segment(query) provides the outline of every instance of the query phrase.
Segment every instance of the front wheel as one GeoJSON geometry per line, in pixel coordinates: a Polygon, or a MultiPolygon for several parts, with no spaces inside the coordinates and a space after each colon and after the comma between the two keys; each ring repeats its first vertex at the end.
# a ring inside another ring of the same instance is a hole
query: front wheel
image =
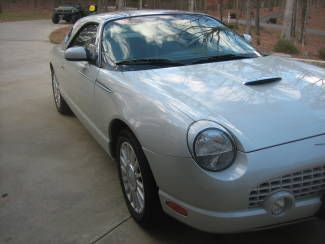
{"type": "Polygon", "coordinates": [[[60,19],[58,15],[57,14],[53,14],[52,17],[52,23],[54,24],[58,24],[60,19]]]}
{"type": "Polygon", "coordinates": [[[150,168],[140,144],[132,133],[128,130],[122,130],[119,136],[117,146],[117,157],[119,172],[119,176],[125,200],[130,213],[135,220],[144,227],[150,227],[155,221],[157,222],[162,215],[162,209],[159,201],[158,190],[150,168]]]}

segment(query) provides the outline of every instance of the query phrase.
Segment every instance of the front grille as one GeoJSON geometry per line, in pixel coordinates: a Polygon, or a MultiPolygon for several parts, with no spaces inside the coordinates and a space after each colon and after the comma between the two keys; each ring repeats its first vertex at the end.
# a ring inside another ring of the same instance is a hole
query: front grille
{"type": "Polygon", "coordinates": [[[57,13],[59,14],[72,13],[72,11],[70,10],[58,10],[57,13]]]}
{"type": "Polygon", "coordinates": [[[249,199],[249,207],[252,208],[261,207],[266,197],[272,193],[281,190],[286,190],[294,194],[295,198],[298,199],[308,198],[319,195],[325,192],[325,165],[309,169],[306,169],[269,180],[260,184],[250,192],[249,199]]]}

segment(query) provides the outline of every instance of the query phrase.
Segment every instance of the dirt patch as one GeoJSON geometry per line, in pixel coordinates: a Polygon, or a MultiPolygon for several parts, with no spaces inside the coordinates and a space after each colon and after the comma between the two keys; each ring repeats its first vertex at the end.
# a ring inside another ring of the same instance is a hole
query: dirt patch
{"type": "Polygon", "coordinates": [[[56,44],[62,43],[61,42],[65,39],[63,38],[67,35],[71,28],[71,26],[66,26],[59,28],[55,30],[49,35],[49,39],[51,43],[56,44]]]}
{"type": "Polygon", "coordinates": [[[16,12],[4,12],[0,13],[0,22],[7,22],[18,21],[31,20],[46,19],[50,19],[51,15],[51,12],[47,10],[43,10],[45,11],[30,11],[26,12],[22,11],[16,12]]]}
{"type": "MultiPolygon", "coordinates": [[[[259,45],[255,31],[255,27],[252,28],[253,45],[256,49],[265,54],[270,54],[275,51],[273,51],[275,45],[280,38],[281,34],[281,31],[272,29],[265,28],[261,28],[260,34],[260,38],[259,45]]],[[[302,45],[298,43],[294,43],[299,50],[299,54],[292,55],[293,57],[300,58],[314,59],[318,60],[320,59],[319,54],[319,50],[321,47],[325,47],[324,42],[325,44],[325,37],[311,34],[306,35],[305,45],[302,45]]],[[[237,33],[241,34],[245,33],[245,25],[239,25],[236,29],[237,33]]]]}
{"type": "MultiPolygon", "coordinates": [[[[301,58],[316,59],[320,59],[318,52],[321,47],[324,47],[325,39],[325,37],[316,35],[309,34],[306,38],[305,45],[302,45],[298,43],[295,43],[295,45],[299,50],[299,54],[291,55],[294,57],[301,58]]],[[[268,53],[272,53],[275,45],[276,43],[279,39],[281,34],[279,31],[269,30],[263,30],[261,33],[260,41],[260,45],[257,44],[257,39],[256,35],[253,35],[253,39],[254,39],[253,43],[255,47],[263,52],[268,53]]]]}

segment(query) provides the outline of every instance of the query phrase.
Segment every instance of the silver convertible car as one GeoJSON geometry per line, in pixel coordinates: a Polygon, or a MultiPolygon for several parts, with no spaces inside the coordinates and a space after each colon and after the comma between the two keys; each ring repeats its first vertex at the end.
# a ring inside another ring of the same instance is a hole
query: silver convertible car
{"type": "Polygon", "coordinates": [[[176,11],[131,11],[94,15],[80,19],[73,27],[62,44],[54,47],[50,57],[50,67],[55,105],[61,114],[74,113],[109,155],[117,161],[122,188],[129,211],[136,221],[144,226],[149,226],[158,221],[163,212],[186,224],[201,230],[218,233],[235,232],[269,228],[305,220],[319,216],[324,218],[325,171],[325,69],[277,56],[263,56],[249,44],[249,36],[237,34],[215,18],[204,14],[176,11]]]}

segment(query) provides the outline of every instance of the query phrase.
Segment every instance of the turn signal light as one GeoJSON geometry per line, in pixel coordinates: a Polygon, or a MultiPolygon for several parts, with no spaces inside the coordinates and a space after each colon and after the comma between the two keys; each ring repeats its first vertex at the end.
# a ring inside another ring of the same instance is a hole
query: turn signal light
{"type": "Polygon", "coordinates": [[[174,202],[170,201],[166,201],[166,205],[173,210],[178,213],[184,216],[188,216],[187,210],[183,207],[174,202]]]}

